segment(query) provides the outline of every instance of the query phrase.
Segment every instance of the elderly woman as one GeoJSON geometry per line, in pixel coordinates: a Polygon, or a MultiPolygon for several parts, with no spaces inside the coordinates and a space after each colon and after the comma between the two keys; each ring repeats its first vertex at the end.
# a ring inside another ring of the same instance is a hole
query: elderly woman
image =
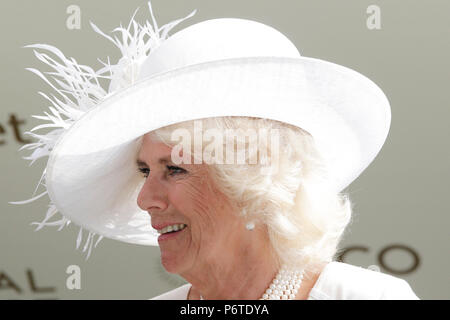
{"type": "Polygon", "coordinates": [[[294,44],[280,32],[262,23],[243,19],[223,18],[198,22],[168,37],[168,32],[184,18],[159,27],[156,22],[140,24],[132,20],[127,28],[115,28],[120,37],[110,37],[93,25],[94,30],[113,42],[121,50],[122,58],[115,64],[107,63],[98,71],[65,57],[57,48],[47,45],[34,45],[36,57],[53,69],[50,79],[38,70],[30,69],[54,88],[58,96],[42,94],[51,104],[50,113],[35,118],[50,121],[28,132],[38,141],[23,147],[35,150],[27,159],[34,161],[45,156],[50,157],[39,184],[47,190],[23,204],[47,194],[51,200],[47,214],[37,226],[66,226],[71,222],[80,226],[77,247],[81,245],[84,230],[89,231],[82,250],[89,255],[102,237],[143,245],[160,246],[162,264],[168,272],[179,274],[190,283],[156,298],[168,299],[417,299],[406,281],[394,277],[333,261],[339,240],[351,218],[351,202],[342,192],[372,161],[385,141],[390,126],[390,107],[385,95],[373,82],[353,70],[322,60],[302,57],[294,44]],[[38,135],[33,131],[52,127],[49,133],[38,135]],[[51,220],[58,211],[63,216],[59,221],[51,220]],[[101,86],[105,78],[109,81],[108,91],[101,86]]]}
{"type": "MultiPolygon", "coordinates": [[[[138,157],[138,166],[146,180],[138,196],[139,207],[150,214],[153,227],[161,233],[158,239],[162,264],[168,272],[178,274],[187,280],[188,284],[154,299],[368,299],[416,298],[406,281],[339,262],[331,262],[341,236],[351,217],[351,205],[348,198],[330,190],[325,165],[315,148],[313,138],[302,129],[268,119],[224,117],[201,120],[201,128],[206,132],[211,129],[234,133],[241,145],[246,156],[246,164],[203,163],[195,164],[194,155],[188,156],[189,164],[177,164],[172,161],[174,145],[173,136],[177,129],[182,128],[194,135],[193,122],[183,123],[159,129],[144,135],[138,157]],[[259,144],[253,149],[243,132],[257,132],[262,128],[279,134],[279,150],[271,149],[272,143],[259,144]],[[280,160],[267,163],[248,164],[252,154],[263,150],[273,157],[277,153],[280,160]]],[[[222,139],[218,149],[233,153],[235,149],[225,149],[231,139],[222,139]]]]}

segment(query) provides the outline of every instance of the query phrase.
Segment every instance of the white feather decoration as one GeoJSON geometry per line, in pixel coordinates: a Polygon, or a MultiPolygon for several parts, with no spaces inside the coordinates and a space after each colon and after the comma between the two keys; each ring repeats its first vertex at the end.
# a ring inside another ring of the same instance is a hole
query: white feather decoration
{"type": "MultiPolygon", "coordinates": [[[[33,68],[27,68],[46,82],[58,95],[38,93],[50,102],[49,112],[44,112],[44,115],[31,115],[35,118],[46,122],[24,133],[32,137],[37,141],[23,146],[18,150],[33,150],[32,154],[23,158],[31,161],[30,166],[38,159],[49,156],[58,138],[76,122],[85,112],[99,104],[109,95],[121,89],[132,85],[138,78],[140,67],[150,53],[166,39],[170,30],[181,22],[193,16],[196,12],[196,9],[186,17],[173,21],[161,27],[157,25],[150,2],[148,3],[152,24],[148,20],[142,25],[134,21],[138,8],[134,13],[126,30],[122,25],[111,32],[119,35],[113,36],[107,35],[91,22],[92,29],[115,44],[120,51],[122,56],[116,64],[111,64],[108,56],[107,63],[100,61],[103,67],[96,71],[91,67],[77,63],[75,59],[66,57],[60,50],[53,46],[44,44],[37,44],[25,46],[27,48],[32,48],[37,59],[51,67],[51,72],[42,72],[33,68]],[[102,78],[110,81],[108,90],[104,89],[99,82],[102,78]],[[47,133],[41,135],[34,132],[42,129],[53,129],[47,133]]],[[[32,225],[37,225],[36,231],[48,226],[59,226],[58,231],[69,225],[71,221],[62,215],[58,220],[51,220],[58,212],[56,206],[50,201],[46,215],[41,222],[33,222],[32,225]]],[[[87,237],[84,241],[83,250],[86,254],[86,261],[103,236],[88,231],[87,237]]],[[[40,186],[45,187],[45,175],[45,168],[31,198],[23,201],[9,202],[13,204],[27,204],[47,195],[47,190],[36,196],[35,195],[40,186]]],[[[83,227],[80,228],[76,242],[76,249],[80,248],[83,241],[83,227]]]]}

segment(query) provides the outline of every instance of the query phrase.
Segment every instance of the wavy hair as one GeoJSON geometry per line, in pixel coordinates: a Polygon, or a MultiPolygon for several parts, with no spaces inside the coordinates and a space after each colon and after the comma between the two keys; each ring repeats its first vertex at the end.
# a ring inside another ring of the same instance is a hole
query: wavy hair
{"type": "MultiPolygon", "coordinates": [[[[179,123],[158,129],[152,132],[154,137],[170,146],[176,145],[171,134],[178,128],[187,129],[194,136],[194,121],[201,121],[203,133],[207,129],[231,130],[255,130],[264,129],[271,130],[276,129],[279,134],[279,143],[278,150],[273,150],[273,144],[263,142],[269,161],[274,158],[275,152],[279,152],[278,160],[263,164],[259,161],[252,165],[248,161],[244,164],[209,164],[208,170],[216,185],[232,202],[237,204],[246,220],[264,224],[267,229],[273,252],[279,263],[301,267],[310,272],[316,272],[323,264],[332,260],[337,251],[338,245],[346,227],[351,220],[352,204],[347,194],[338,193],[332,190],[326,166],[315,146],[313,137],[305,130],[285,123],[268,119],[230,116],[188,121],[179,123]]],[[[245,141],[246,161],[258,151],[245,141]]],[[[261,156],[257,155],[260,161],[261,156]]]]}

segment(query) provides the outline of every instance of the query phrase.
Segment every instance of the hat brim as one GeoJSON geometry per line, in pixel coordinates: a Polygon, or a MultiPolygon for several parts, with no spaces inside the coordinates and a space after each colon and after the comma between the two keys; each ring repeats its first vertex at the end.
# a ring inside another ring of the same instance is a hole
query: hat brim
{"type": "Polygon", "coordinates": [[[312,135],[319,151],[327,162],[336,192],[343,190],[372,162],[384,143],[389,130],[391,116],[389,102],[384,94],[376,84],[358,72],[336,64],[312,58],[253,57],[209,62],[165,72],[143,80],[110,96],[97,106],[87,112],[60,137],[50,155],[46,170],[46,184],[49,196],[60,212],[73,222],[92,232],[114,239],[126,242],[147,245],[157,245],[158,234],[151,226],[149,214],[138,207],[136,201],[143,179],[137,170],[135,162],[142,135],[153,130],[178,122],[211,117],[230,116],[246,116],[266,118],[285,122],[302,128],[312,135]]]}

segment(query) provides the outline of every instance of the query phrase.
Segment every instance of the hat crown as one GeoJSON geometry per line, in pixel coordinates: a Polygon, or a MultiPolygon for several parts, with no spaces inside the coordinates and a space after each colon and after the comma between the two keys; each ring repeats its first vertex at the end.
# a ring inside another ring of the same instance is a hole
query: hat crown
{"type": "Polygon", "coordinates": [[[141,66],[138,79],[143,79],[159,73],[191,65],[226,59],[249,57],[286,57],[297,58],[301,56],[295,45],[284,35],[274,28],[255,21],[235,18],[218,18],[204,21],[190,26],[176,33],[163,42],[154,50],[148,56],[141,66]]]}

